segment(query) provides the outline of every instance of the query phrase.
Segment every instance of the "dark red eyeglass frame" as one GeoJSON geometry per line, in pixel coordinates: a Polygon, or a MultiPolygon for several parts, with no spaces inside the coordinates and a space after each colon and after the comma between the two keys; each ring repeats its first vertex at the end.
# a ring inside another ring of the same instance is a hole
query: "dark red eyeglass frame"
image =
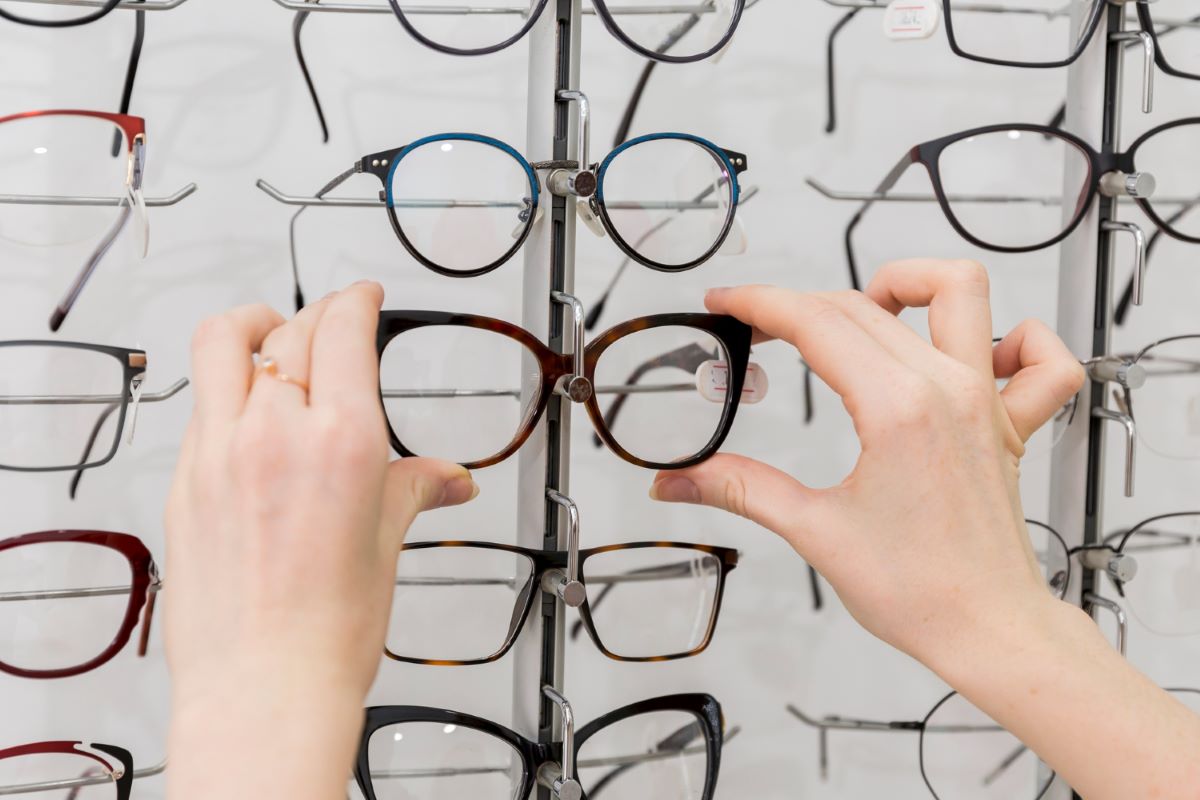
{"type": "MultiPolygon", "coordinates": [[[[739,406],[750,354],[752,329],[732,316],[700,313],[669,313],[638,318],[615,326],[588,343],[585,350],[585,377],[593,386],[596,365],[603,352],[625,336],[658,327],[685,327],[707,332],[721,343],[730,362],[730,383],[720,421],[708,443],[696,453],[687,458],[670,462],[652,462],[632,456],[613,437],[593,391],[584,404],[598,436],[620,458],[638,466],[659,470],[681,469],[699,464],[714,455],[728,436],[739,406]]],[[[458,326],[490,331],[510,338],[525,346],[538,361],[541,375],[540,392],[518,433],[501,452],[488,458],[461,464],[468,470],[496,465],[514,454],[530,436],[544,413],[559,379],[574,374],[573,354],[556,354],[526,330],[510,323],[487,317],[449,312],[381,311],[376,344],[380,360],[391,341],[405,332],[432,326],[458,326]]],[[[388,421],[390,444],[398,454],[405,457],[418,455],[403,444],[388,421]]],[[[384,402],[382,385],[379,400],[384,402]]]]}
{"type": "Polygon", "coordinates": [[[125,647],[140,618],[142,623],[137,656],[145,657],[150,634],[157,592],[161,586],[156,565],[152,556],[140,539],[129,534],[100,531],[68,530],[54,530],[24,534],[0,541],[0,552],[21,547],[49,543],[80,543],[104,547],[119,552],[131,567],[131,585],[129,601],[121,624],[110,644],[97,656],[77,666],[50,670],[28,670],[8,664],[0,659],[0,671],[17,677],[37,679],[53,679],[71,677],[91,671],[105,664],[125,647]]]}
{"type": "MultiPolygon", "coordinates": [[[[114,781],[116,788],[116,800],[129,800],[134,773],[133,756],[125,749],[111,745],[93,743],[85,745],[79,741],[48,741],[23,745],[0,750],[0,760],[33,755],[59,754],[74,755],[92,760],[104,766],[111,774],[114,770],[114,766],[96,754],[80,749],[85,746],[111,756],[119,762],[122,768],[122,775],[114,781]]],[[[75,798],[76,787],[67,797],[75,798]]]]}

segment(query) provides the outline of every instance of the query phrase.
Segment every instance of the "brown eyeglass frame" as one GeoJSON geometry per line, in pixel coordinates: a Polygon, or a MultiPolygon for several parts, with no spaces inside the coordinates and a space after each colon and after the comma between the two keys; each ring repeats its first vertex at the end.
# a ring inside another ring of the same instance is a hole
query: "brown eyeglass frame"
{"type": "MultiPolygon", "coordinates": [[[[593,387],[596,364],[605,351],[624,336],[659,327],[687,327],[708,333],[720,342],[730,363],[730,384],[719,423],[708,443],[696,453],[687,458],[670,462],[654,462],[634,457],[616,441],[605,420],[594,391],[583,401],[597,435],[620,458],[638,466],[660,470],[682,469],[702,463],[718,451],[731,429],[740,401],[750,354],[752,328],[731,316],[701,313],[669,313],[638,318],[614,326],[586,345],[583,376],[593,387]]],[[[388,345],[401,334],[421,328],[436,326],[457,326],[489,331],[505,336],[524,346],[538,360],[541,377],[540,391],[517,434],[501,452],[491,457],[460,464],[468,470],[492,466],[510,457],[524,444],[540,420],[560,379],[575,375],[573,354],[556,354],[524,328],[493,318],[450,312],[395,310],[381,312],[377,336],[377,352],[381,362],[388,345]]],[[[418,455],[403,444],[388,421],[389,438],[394,451],[405,457],[418,455]]],[[[382,384],[379,401],[384,402],[382,384]]]]}
{"type": "MultiPolygon", "coordinates": [[[[579,550],[579,581],[586,587],[587,581],[583,566],[590,557],[616,551],[646,549],[676,549],[702,552],[715,558],[719,567],[712,613],[702,641],[694,648],[682,652],[653,656],[623,656],[615,654],[603,644],[595,626],[592,614],[592,601],[585,593],[583,602],[578,607],[580,623],[600,652],[615,661],[642,663],[671,661],[698,655],[708,648],[714,635],[720,614],[727,577],[738,564],[739,552],[733,548],[679,542],[655,541],[618,544],[579,550]]],[[[507,552],[528,558],[533,566],[530,577],[518,596],[508,633],[500,649],[488,657],[473,660],[423,659],[398,655],[385,646],[385,656],[396,661],[435,666],[468,666],[492,663],[504,657],[512,648],[538,598],[538,587],[545,572],[568,567],[568,551],[544,551],[497,543],[462,541],[437,541],[407,544],[402,547],[401,559],[404,552],[440,548],[469,548],[507,552]]]]}
{"type": "Polygon", "coordinates": [[[147,649],[157,594],[161,586],[156,565],[149,551],[137,537],[128,534],[99,531],[55,530],[20,535],[0,541],[0,553],[20,547],[49,543],[82,543],[115,550],[125,558],[131,569],[131,579],[129,599],[122,622],[110,644],[97,656],[77,666],[47,670],[29,670],[9,665],[0,659],[0,671],[17,677],[37,679],[52,679],[70,677],[91,671],[105,664],[124,648],[141,616],[142,627],[139,639],[138,656],[144,657],[147,649]]]}

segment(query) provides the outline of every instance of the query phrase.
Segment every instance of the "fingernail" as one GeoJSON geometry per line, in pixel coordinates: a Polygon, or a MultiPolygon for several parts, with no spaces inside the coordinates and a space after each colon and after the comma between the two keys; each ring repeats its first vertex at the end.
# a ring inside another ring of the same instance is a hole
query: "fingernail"
{"type": "Polygon", "coordinates": [[[442,495],[436,507],[448,507],[462,504],[474,499],[479,493],[479,488],[468,474],[452,479],[445,484],[442,495]]]}
{"type": "Polygon", "coordinates": [[[706,291],[706,298],[712,299],[720,296],[730,290],[730,287],[712,287],[706,291]]]}
{"type": "Polygon", "coordinates": [[[701,502],[700,490],[690,479],[678,476],[672,476],[661,479],[651,486],[650,493],[651,498],[659,501],[697,504],[701,502]]]}

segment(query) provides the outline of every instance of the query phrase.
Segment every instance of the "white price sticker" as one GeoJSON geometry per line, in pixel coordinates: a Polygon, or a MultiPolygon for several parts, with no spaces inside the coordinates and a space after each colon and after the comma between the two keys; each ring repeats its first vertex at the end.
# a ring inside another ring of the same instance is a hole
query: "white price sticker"
{"type": "Polygon", "coordinates": [[[887,7],[884,17],[884,32],[888,39],[895,40],[927,39],[934,35],[939,28],[941,16],[941,0],[892,0],[887,7]]]}
{"type": "MultiPolygon", "coordinates": [[[[712,402],[724,403],[728,394],[730,372],[728,363],[710,360],[703,362],[696,373],[696,387],[702,397],[712,402]]],[[[747,368],[741,395],[741,404],[756,404],[766,397],[769,385],[765,369],[752,361],[747,368]]]]}

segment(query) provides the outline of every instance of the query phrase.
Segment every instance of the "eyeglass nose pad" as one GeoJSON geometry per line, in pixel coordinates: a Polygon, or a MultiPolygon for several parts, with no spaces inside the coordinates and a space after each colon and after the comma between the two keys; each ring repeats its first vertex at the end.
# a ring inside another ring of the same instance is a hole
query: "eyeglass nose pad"
{"type": "Polygon", "coordinates": [[[577,200],[576,205],[577,216],[597,238],[605,238],[607,233],[602,222],[595,210],[594,197],[585,199],[581,198],[577,200]]]}
{"type": "Polygon", "coordinates": [[[532,198],[525,196],[522,200],[524,206],[518,214],[518,222],[511,233],[511,237],[515,240],[520,238],[527,228],[537,224],[542,218],[544,213],[540,198],[536,207],[531,209],[532,202],[532,198]],[[533,218],[532,224],[529,221],[531,213],[533,218]]]}
{"type": "Polygon", "coordinates": [[[127,444],[132,445],[135,435],[141,399],[144,383],[144,376],[139,375],[133,378],[130,384],[132,412],[129,431],[127,438],[127,444]]]}
{"type": "MultiPolygon", "coordinates": [[[[734,0],[716,0],[714,6],[710,12],[711,16],[706,26],[708,30],[701,36],[701,41],[719,41],[728,29],[734,13],[734,0]]],[[[707,60],[714,65],[720,63],[732,45],[732,39],[724,46],[707,60]]]]}

